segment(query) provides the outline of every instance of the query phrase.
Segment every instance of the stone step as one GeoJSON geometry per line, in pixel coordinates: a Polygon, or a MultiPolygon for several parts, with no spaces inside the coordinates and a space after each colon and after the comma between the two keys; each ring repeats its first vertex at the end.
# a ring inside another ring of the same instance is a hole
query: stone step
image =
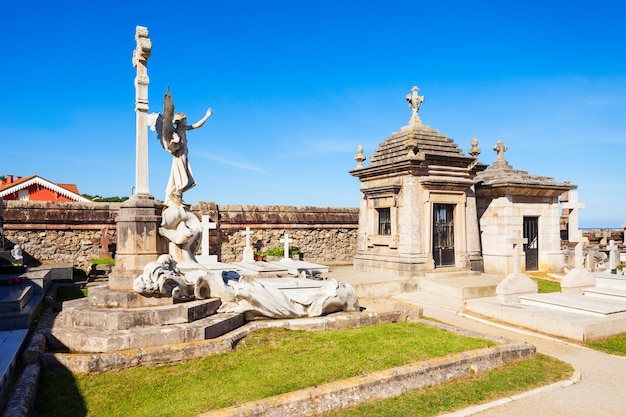
{"type": "Polygon", "coordinates": [[[73,328],[65,326],[54,326],[47,335],[48,343],[51,349],[79,353],[115,352],[130,349],[145,348],[198,341],[216,338],[225,334],[243,325],[244,321],[243,315],[238,313],[220,313],[189,323],[138,328],[127,330],[105,330],[73,328]]]}
{"type": "Polygon", "coordinates": [[[32,296],[28,302],[24,305],[20,311],[17,311],[0,313],[0,331],[22,329],[28,329],[38,316],[41,309],[43,294],[39,294],[35,291],[32,291],[32,296]]]}
{"type": "Polygon", "coordinates": [[[4,313],[19,312],[24,308],[31,299],[34,292],[32,283],[23,283],[18,285],[4,285],[0,286],[0,314],[4,313]]]}
{"type": "Polygon", "coordinates": [[[83,298],[64,302],[62,311],[57,319],[62,326],[88,329],[105,330],[123,330],[156,326],[162,326],[192,322],[213,315],[217,310],[222,302],[216,298],[204,300],[199,300],[169,305],[127,309],[115,308],[105,308],[93,307],[87,298],[83,298]]]}
{"type": "Polygon", "coordinates": [[[593,275],[596,280],[596,286],[604,288],[614,288],[619,289],[626,290],[626,277],[622,275],[617,275],[606,273],[594,273],[593,275]]]}
{"type": "Polygon", "coordinates": [[[591,298],[612,300],[626,303],[626,289],[622,289],[610,287],[597,287],[593,288],[589,288],[583,289],[583,295],[591,298]]]}
{"type": "Polygon", "coordinates": [[[429,293],[436,295],[464,300],[469,299],[496,296],[496,287],[503,278],[484,274],[475,275],[471,270],[469,275],[456,275],[453,277],[440,276],[434,277],[430,274],[418,279],[418,291],[429,293]]]}
{"type": "Polygon", "coordinates": [[[626,303],[606,300],[595,300],[587,296],[576,294],[549,293],[545,294],[520,295],[520,304],[534,306],[592,316],[600,317],[604,317],[621,313],[626,313],[626,303]]]}

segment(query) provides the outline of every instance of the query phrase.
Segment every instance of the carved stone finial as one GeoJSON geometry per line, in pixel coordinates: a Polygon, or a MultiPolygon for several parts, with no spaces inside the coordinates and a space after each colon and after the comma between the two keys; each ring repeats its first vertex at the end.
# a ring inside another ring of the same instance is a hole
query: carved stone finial
{"type": "Polygon", "coordinates": [[[507,150],[507,148],[502,140],[499,140],[493,149],[497,152],[497,160],[504,160],[504,154],[507,150]]]}
{"type": "Polygon", "coordinates": [[[481,152],[480,148],[477,147],[478,143],[478,141],[475,136],[471,141],[471,144],[472,146],[469,152],[469,154],[476,159],[481,152]]]}
{"type": "Polygon", "coordinates": [[[141,26],[137,26],[136,29],[135,40],[136,38],[136,48],[133,52],[133,56],[132,61],[134,67],[137,67],[139,63],[145,66],[149,57],[150,57],[152,44],[148,36],[148,28],[141,26]]]}
{"type": "Polygon", "coordinates": [[[363,163],[366,159],[366,157],[363,153],[363,149],[362,145],[359,144],[357,148],[357,153],[354,158],[357,163],[356,169],[363,168],[363,163]]]}
{"type": "Polygon", "coordinates": [[[419,108],[424,101],[424,96],[419,96],[418,93],[419,89],[416,85],[412,89],[412,93],[406,95],[406,99],[408,103],[408,107],[412,109],[412,115],[409,121],[409,125],[420,125],[422,124],[421,120],[418,115],[419,108]]]}

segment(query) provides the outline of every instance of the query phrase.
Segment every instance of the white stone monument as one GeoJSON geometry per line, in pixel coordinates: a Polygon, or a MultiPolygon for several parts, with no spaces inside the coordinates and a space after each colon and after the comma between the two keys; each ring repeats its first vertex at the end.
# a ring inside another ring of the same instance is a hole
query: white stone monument
{"type": "Polygon", "coordinates": [[[609,272],[613,274],[617,274],[616,263],[616,254],[618,250],[619,249],[614,240],[610,240],[607,249],[609,252],[609,272]]]}
{"type": "Polygon", "coordinates": [[[201,224],[202,228],[201,251],[201,255],[196,256],[198,262],[205,266],[209,264],[218,264],[218,259],[217,255],[210,255],[209,239],[210,235],[210,230],[213,230],[217,228],[217,224],[210,221],[209,215],[202,215],[202,219],[201,224]]]}
{"type": "Polygon", "coordinates": [[[497,300],[504,303],[509,302],[519,302],[519,295],[530,294],[536,294],[538,291],[538,286],[536,282],[531,279],[525,274],[521,272],[521,268],[523,244],[527,243],[527,239],[523,238],[514,238],[509,241],[513,246],[513,272],[507,275],[504,280],[500,282],[496,288],[497,300]]]}
{"type": "Polygon", "coordinates": [[[252,247],[251,246],[251,240],[250,238],[253,233],[253,231],[251,231],[249,226],[247,226],[245,231],[241,231],[241,234],[245,236],[246,240],[246,245],[243,251],[243,257],[242,262],[247,263],[251,263],[255,262],[254,257],[254,251],[252,247]]]}
{"type": "Polygon", "coordinates": [[[289,234],[285,232],[285,237],[280,239],[279,241],[280,243],[284,243],[284,254],[283,258],[280,262],[290,262],[292,261],[289,255],[289,243],[293,243],[293,239],[289,238],[289,234]]]}
{"type": "Polygon", "coordinates": [[[568,272],[561,282],[561,293],[582,293],[582,289],[595,286],[596,281],[589,269],[589,264],[586,269],[584,265],[583,246],[586,241],[579,229],[578,223],[580,209],[584,208],[584,204],[578,202],[578,194],[577,190],[570,190],[568,194],[568,203],[563,203],[562,207],[571,210],[569,214],[568,233],[568,241],[576,243],[574,255],[574,269],[568,272]]]}

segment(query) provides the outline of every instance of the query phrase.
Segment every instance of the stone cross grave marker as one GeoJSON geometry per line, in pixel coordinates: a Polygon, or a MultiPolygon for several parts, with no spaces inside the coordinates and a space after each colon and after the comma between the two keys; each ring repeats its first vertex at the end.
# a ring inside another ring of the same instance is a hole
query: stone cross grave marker
{"type": "Polygon", "coordinates": [[[616,263],[615,261],[616,257],[616,253],[618,249],[618,246],[616,245],[614,240],[610,240],[608,247],[607,245],[607,249],[609,252],[609,268],[611,273],[615,274],[616,272],[616,263]]]}
{"type": "Polygon", "coordinates": [[[208,257],[210,252],[209,247],[209,236],[210,230],[217,228],[217,224],[213,222],[210,222],[210,218],[209,215],[202,215],[202,221],[201,223],[202,227],[202,231],[201,252],[203,257],[208,257]]]}
{"type": "Polygon", "coordinates": [[[527,244],[528,240],[527,238],[523,238],[517,237],[518,238],[513,238],[508,241],[513,244],[513,274],[520,274],[522,269],[521,267],[521,263],[523,248],[523,244],[527,244]]]}
{"type": "Polygon", "coordinates": [[[583,246],[587,239],[582,236],[582,232],[578,228],[579,210],[585,207],[584,203],[579,203],[577,190],[570,190],[568,193],[568,202],[562,203],[562,208],[570,209],[568,220],[568,241],[576,243],[574,255],[574,269],[582,269],[584,265],[583,246]]]}
{"type": "Polygon", "coordinates": [[[243,252],[243,262],[254,262],[254,254],[253,250],[251,246],[251,241],[250,237],[254,232],[250,230],[250,226],[247,226],[245,231],[241,231],[241,234],[245,236],[246,238],[246,245],[243,252]]]}
{"type": "Polygon", "coordinates": [[[284,256],[283,261],[287,261],[290,260],[289,255],[289,243],[293,243],[293,239],[289,238],[289,234],[285,232],[285,237],[281,239],[280,238],[280,243],[284,243],[284,256]]]}
{"type": "Polygon", "coordinates": [[[136,40],[136,48],[133,52],[132,62],[137,71],[135,80],[136,98],[135,106],[136,118],[136,171],[135,194],[149,194],[148,179],[148,114],[148,92],[149,78],[147,72],[147,62],[151,54],[152,45],[148,35],[148,28],[137,25],[135,38],[136,40]]]}

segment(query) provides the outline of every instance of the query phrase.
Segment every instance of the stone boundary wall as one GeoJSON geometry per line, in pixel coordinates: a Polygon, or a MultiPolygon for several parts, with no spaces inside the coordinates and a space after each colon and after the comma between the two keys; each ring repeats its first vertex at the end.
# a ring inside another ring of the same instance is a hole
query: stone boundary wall
{"type": "MultiPolygon", "coordinates": [[[[250,243],[258,250],[264,251],[271,248],[283,247],[280,241],[286,231],[293,240],[292,246],[300,250],[302,259],[331,265],[351,263],[356,252],[356,240],[358,225],[358,208],[233,205],[219,205],[209,202],[201,202],[191,207],[196,215],[208,214],[212,222],[218,223],[217,230],[210,230],[210,253],[218,255],[219,261],[228,262],[241,261],[246,237],[240,233],[248,226],[253,232],[250,243]]],[[[122,203],[68,203],[25,201],[4,201],[5,247],[8,251],[17,243],[23,248],[26,264],[71,264],[87,272],[91,268],[91,259],[106,256],[106,252],[115,252],[115,219],[122,203]]]]}

